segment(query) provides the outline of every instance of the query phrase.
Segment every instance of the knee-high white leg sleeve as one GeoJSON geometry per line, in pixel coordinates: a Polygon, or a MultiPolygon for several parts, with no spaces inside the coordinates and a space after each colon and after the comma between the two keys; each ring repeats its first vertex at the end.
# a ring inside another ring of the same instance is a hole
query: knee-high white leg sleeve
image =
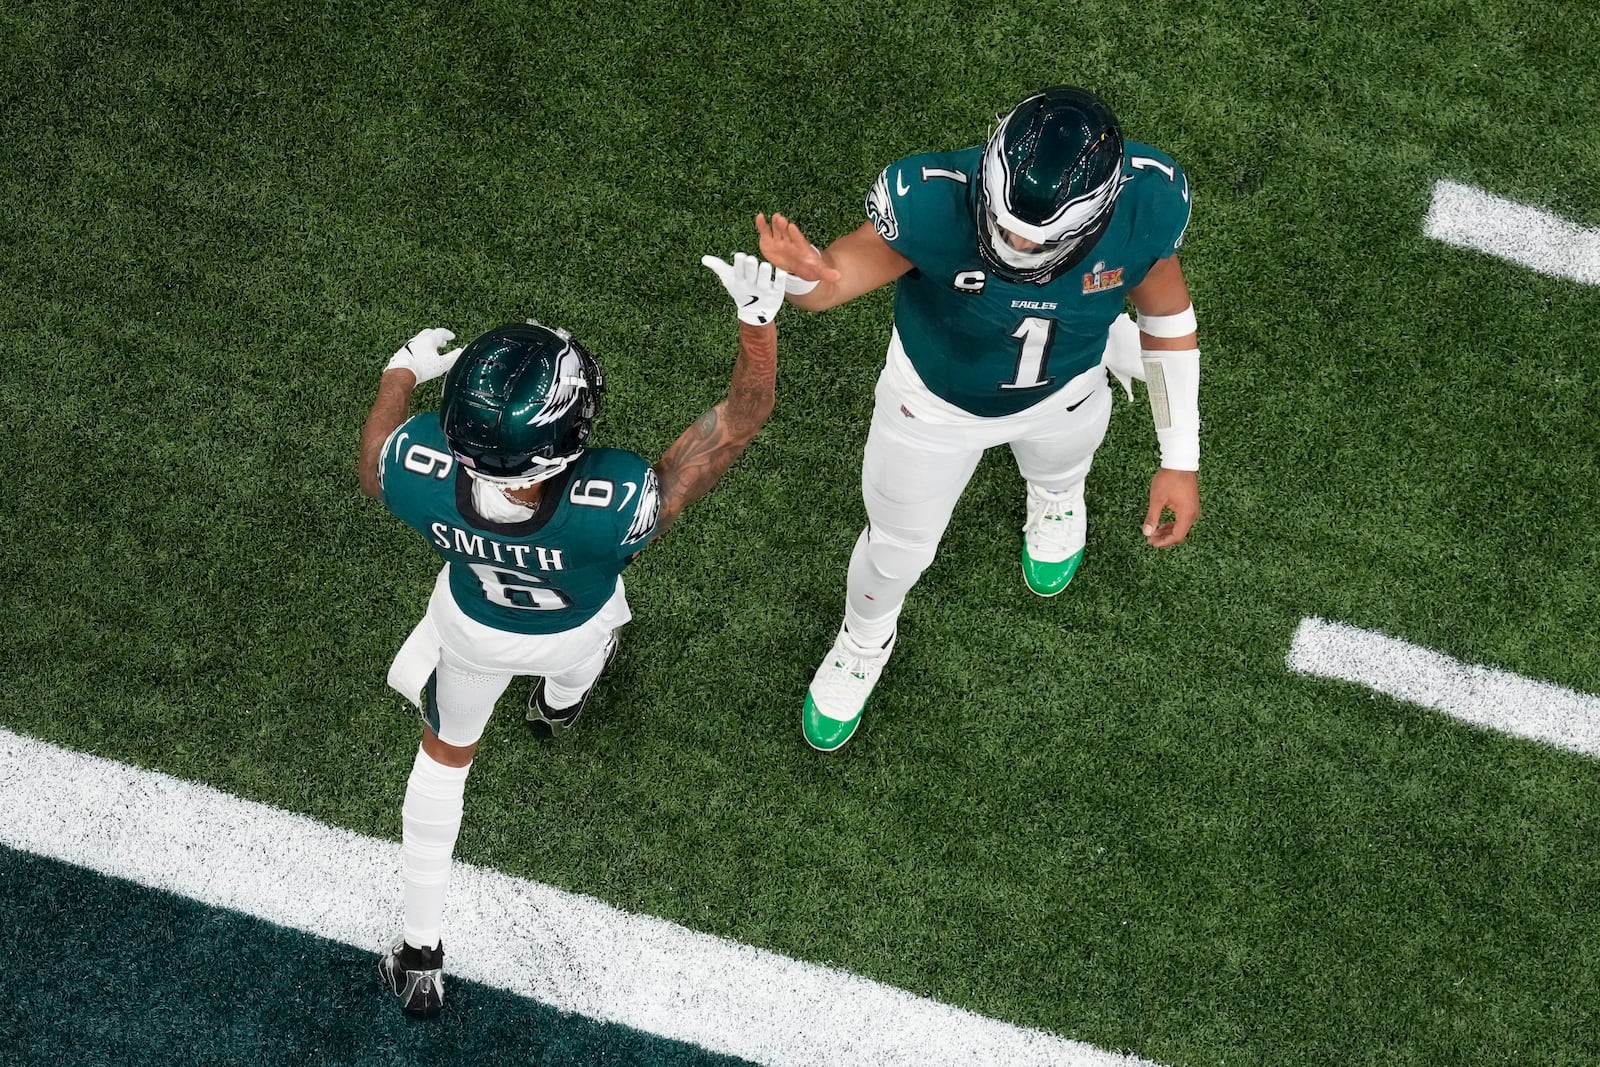
{"type": "Polygon", "coordinates": [[[464,800],[464,788],[470,767],[452,768],[436,762],[419,748],[409,780],[402,809],[403,823],[402,863],[404,914],[403,934],[406,942],[418,947],[437,946],[441,937],[442,918],[452,853],[460,829],[464,800]]]}
{"type": "Polygon", "coordinates": [[[864,644],[875,645],[884,643],[894,630],[906,595],[932,560],[936,551],[936,542],[914,548],[897,543],[882,533],[870,528],[862,531],[853,551],[849,567],[846,624],[852,635],[864,644]]]}

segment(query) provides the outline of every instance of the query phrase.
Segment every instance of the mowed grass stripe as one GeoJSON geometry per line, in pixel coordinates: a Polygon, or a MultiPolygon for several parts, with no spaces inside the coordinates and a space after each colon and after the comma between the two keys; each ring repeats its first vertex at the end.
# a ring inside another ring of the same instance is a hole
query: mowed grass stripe
{"type": "Polygon", "coordinates": [[[1538,208],[1500,197],[1469,185],[1443,180],[1436,182],[1424,224],[1425,235],[1452,245],[1483,252],[1549,275],[1600,286],[1600,229],[1585,227],[1538,208]]]}
{"type": "Polygon", "coordinates": [[[1286,662],[1297,673],[1358,683],[1397,699],[1423,706],[1474,724],[1600,758],[1600,698],[1497,669],[1461,663],[1445,655],[1385,635],[1314,617],[1303,619],[1296,630],[1286,662]]]}
{"type": "MultiPolygon", "coordinates": [[[[854,976],[615,909],[588,898],[464,863],[455,865],[446,920],[447,969],[457,977],[517,993],[557,1008],[777,1067],[835,1064],[914,1065],[1030,1064],[1078,1067],[1139,1067],[1149,1062],[993,1020],[854,976]]],[[[185,781],[62,749],[0,729],[0,804],[15,814],[0,832],[0,843],[355,946],[376,949],[398,928],[399,847],[185,781]]]]}

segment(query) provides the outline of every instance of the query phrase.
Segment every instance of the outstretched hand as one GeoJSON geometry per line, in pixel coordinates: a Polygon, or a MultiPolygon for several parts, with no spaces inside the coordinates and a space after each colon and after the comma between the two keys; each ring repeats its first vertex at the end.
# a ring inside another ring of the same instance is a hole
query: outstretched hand
{"type": "Polygon", "coordinates": [[[461,347],[441,354],[440,349],[456,337],[451,330],[440,328],[433,328],[420,331],[395,353],[384,370],[403,369],[410,370],[419,384],[444,375],[463,351],[461,347]]]}
{"type": "Polygon", "coordinates": [[[1164,468],[1160,468],[1152,479],[1149,498],[1149,506],[1142,529],[1150,546],[1158,548],[1176,545],[1184,541],[1199,514],[1200,506],[1197,472],[1164,468]],[[1171,521],[1161,522],[1164,510],[1170,510],[1173,516],[1171,521]]]}
{"type": "Polygon", "coordinates": [[[784,299],[787,276],[783,270],[774,270],[773,264],[741,252],[735,254],[732,264],[712,255],[703,255],[701,263],[715,272],[737,305],[739,321],[756,326],[763,326],[773,322],[784,299]]]}
{"type": "Polygon", "coordinates": [[[755,219],[762,257],[778,268],[804,281],[817,282],[836,282],[841,276],[837,269],[827,266],[820,253],[805,236],[798,226],[781,214],[774,213],[769,224],[765,214],[756,214],[755,219]]]}

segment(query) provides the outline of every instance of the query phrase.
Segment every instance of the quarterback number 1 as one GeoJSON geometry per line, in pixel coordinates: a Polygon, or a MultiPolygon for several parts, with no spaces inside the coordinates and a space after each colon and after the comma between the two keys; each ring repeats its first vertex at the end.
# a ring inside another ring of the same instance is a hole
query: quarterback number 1
{"type": "Polygon", "coordinates": [[[1044,376],[1044,368],[1049,356],[1056,320],[1038,317],[1027,317],[1010,336],[1022,341],[1015,376],[1012,381],[999,383],[1000,389],[1030,389],[1049,384],[1053,379],[1044,376]]]}
{"type": "Polygon", "coordinates": [[[1129,163],[1133,168],[1142,170],[1147,169],[1156,169],[1163,173],[1169,181],[1175,180],[1175,171],[1173,167],[1149,157],[1134,156],[1129,159],[1129,163]]]}

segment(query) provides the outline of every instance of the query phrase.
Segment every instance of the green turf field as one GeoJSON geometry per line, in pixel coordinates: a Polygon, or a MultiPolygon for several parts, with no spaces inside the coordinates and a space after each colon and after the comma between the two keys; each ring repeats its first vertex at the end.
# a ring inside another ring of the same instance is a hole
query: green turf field
{"type": "Polygon", "coordinates": [[[806,683],[839,626],[846,559],[860,525],[859,456],[890,319],[887,290],[821,316],[782,315],[778,411],[737,469],[627,573],[635,620],[581,730],[554,748],[530,741],[509,692],[472,775],[458,857],[1010,1020],[1174,1065],[1600,1063],[1600,767],[1284,668],[1296,622],[1316,614],[1589,693],[1600,693],[1598,290],[1427,240],[1420,227],[1434,180],[1451,177],[1600,226],[1600,7],[1543,0],[1397,4],[848,4],[791,2],[585,5],[11,4],[0,11],[0,419],[3,423],[0,726],[181,777],[391,839],[418,731],[383,674],[425,604],[437,564],[420,539],[356,492],[355,442],[384,360],[417,329],[440,324],[466,336],[526,314],[567,327],[604,361],[610,386],[595,442],[656,455],[723,391],[737,336],[726,296],[698,257],[754,248],[753,214],[783,210],[820,243],[860,224],[862,193],[889,160],[977,142],[997,112],[1047,82],[1098,88],[1134,136],[1175,155],[1192,179],[1196,209],[1182,255],[1202,326],[1205,513],[1185,547],[1154,553],[1137,533],[1156,450],[1147,407],[1120,403],[1089,484],[1089,552],[1069,593],[1048,602],[1027,594],[1016,565],[1023,487],[1005,453],[985,459],[904,618],[899,647],[854,742],[832,758],[805,749],[797,723],[806,683]]]}

